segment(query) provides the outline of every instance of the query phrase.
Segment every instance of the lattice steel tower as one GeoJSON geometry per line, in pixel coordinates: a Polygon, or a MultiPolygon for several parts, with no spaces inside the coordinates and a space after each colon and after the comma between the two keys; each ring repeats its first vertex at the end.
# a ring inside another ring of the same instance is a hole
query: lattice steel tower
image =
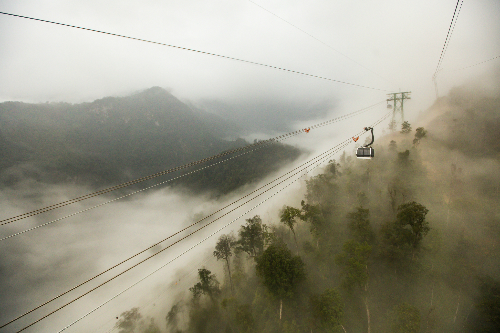
{"type": "Polygon", "coordinates": [[[387,99],[388,105],[389,108],[389,102],[393,101],[393,110],[392,123],[395,124],[396,120],[396,113],[399,112],[401,113],[401,121],[403,124],[404,120],[404,100],[407,99],[411,99],[411,95],[410,97],[411,92],[401,92],[397,93],[391,93],[386,95],[390,98],[387,99]]]}

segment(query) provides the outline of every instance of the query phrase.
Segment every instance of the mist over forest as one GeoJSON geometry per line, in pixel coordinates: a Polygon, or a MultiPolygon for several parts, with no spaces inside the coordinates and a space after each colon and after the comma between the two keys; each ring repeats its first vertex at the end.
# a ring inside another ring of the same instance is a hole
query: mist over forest
{"type": "Polygon", "coordinates": [[[500,332],[500,10],[498,0],[382,1],[323,0],[301,1],[279,0],[100,1],[0,0],[0,333],[219,333],[487,333],[500,332]],[[374,159],[357,159],[357,148],[370,142],[372,132],[364,126],[374,127],[374,159]]]}
{"type": "MultiPolygon", "coordinates": [[[[377,135],[374,143],[375,159],[359,161],[349,150],[340,153],[318,172],[303,179],[303,191],[285,194],[274,206],[239,220],[239,226],[210,237],[197,257],[173,267],[168,277],[157,276],[156,282],[134,293],[123,305],[119,312],[103,312],[108,330],[122,333],[241,332],[498,332],[500,312],[500,212],[499,207],[500,99],[496,91],[487,91],[478,83],[453,88],[447,96],[438,99],[415,119],[391,129],[384,123],[386,135],[377,135]]],[[[232,182],[230,166],[226,169],[209,168],[204,175],[185,182],[183,186],[199,190],[219,186],[217,193],[238,196],[247,181],[262,179],[269,171],[256,171],[258,177],[227,188],[219,185],[232,182]]],[[[220,206],[222,201],[212,203],[200,210],[210,197],[200,197],[190,210],[193,215],[187,219],[195,221],[220,206]]],[[[272,155],[292,160],[298,157],[298,149],[278,144],[272,155]]],[[[150,235],[144,235],[141,244],[152,244],[159,225],[151,225],[150,235]]],[[[156,204],[148,204],[152,212],[158,211],[156,205],[162,205],[167,192],[156,192],[156,204]]],[[[245,173],[258,162],[251,158],[238,164],[245,173]]],[[[183,198],[169,200],[180,208],[180,201],[197,197],[192,192],[183,198]]],[[[127,251],[132,254],[143,245],[138,245],[127,251]]],[[[3,271],[13,264],[4,260],[3,271]]],[[[145,214],[144,207],[134,214],[145,214]]],[[[131,214],[123,204],[124,214],[131,214]]],[[[263,152],[263,161],[270,157],[263,152]]],[[[68,259],[79,254],[68,254],[68,259]]],[[[181,228],[181,223],[171,229],[181,228]]]]}
{"type": "MultiPolygon", "coordinates": [[[[494,89],[489,91],[477,83],[456,87],[413,120],[393,127],[385,121],[376,131],[374,160],[357,160],[350,150],[336,155],[321,170],[300,180],[303,186],[285,194],[259,212],[246,214],[236,225],[212,236],[208,227],[197,239],[209,237],[196,254],[176,263],[169,270],[135,291],[122,303],[100,313],[100,328],[122,333],[249,332],[496,332],[500,324],[500,242],[499,207],[500,99],[494,89]]],[[[178,165],[177,155],[184,153],[183,162],[203,158],[210,154],[251,144],[238,137],[238,131],[219,116],[189,106],[157,86],[127,97],[101,99],[92,103],[71,105],[63,103],[35,104],[8,102],[0,104],[2,152],[2,212],[8,217],[75,197],[101,187],[178,165]]],[[[250,153],[213,166],[189,175],[190,169],[169,176],[185,176],[167,186],[81,217],[19,236],[25,240],[17,245],[1,242],[4,256],[0,262],[2,297],[2,323],[112,265],[158,241],[158,234],[170,234],[202,218],[272,178],[305,153],[294,146],[274,142],[250,153]],[[69,272],[62,279],[61,270],[69,272]]],[[[28,227],[35,227],[61,215],[50,213],[20,227],[8,224],[4,237],[28,227]]],[[[40,330],[45,331],[82,314],[71,307],[40,330]]],[[[85,209],[102,201],[95,199],[64,210],[62,215],[85,209]]],[[[120,290],[142,276],[131,271],[128,280],[118,281],[112,290],[120,290]]],[[[166,260],[158,257],[142,269],[149,272],[166,260]]],[[[165,179],[159,179],[118,192],[122,195],[165,179]]],[[[148,250],[149,256],[165,249],[166,244],[160,244],[148,250]]],[[[180,243],[176,255],[198,240],[180,243]]],[[[102,291],[95,296],[101,303],[110,293],[102,291]]],[[[95,306],[90,298],[82,306],[89,309],[95,306]]],[[[205,168],[212,163],[205,162],[195,168],[205,168]]],[[[37,319],[36,312],[25,319],[37,319]]],[[[71,299],[64,296],[59,305],[71,299]]]]}
{"type": "MultiPolygon", "coordinates": [[[[287,194],[259,214],[249,214],[234,227],[208,239],[198,258],[185,267],[180,263],[173,267],[169,278],[158,280],[137,292],[114,314],[106,313],[108,327],[119,333],[240,332],[496,332],[499,326],[500,270],[499,180],[500,126],[500,99],[495,92],[487,92],[477,83],[454,88],[411,122],[391,129],[384,123],[386,135],[376,135],[374,160],[359,160],[348,151],[339,154],[318,172],[304,179],[303,191],[287,194]],[[140,298],[155,299],[146,303],[134,301],[140,298]],[[164,290],[155,297],[153,289],[164,290]]],[[[77,185],[89,191],[103,184],[150,172],[161,164],[164,169],[175,165],[173,156],[181,151],[192,152],[186,160],[204,157],[208,145],[213,153],[250,144],[223,129],[226,125],[217,115],[191,109],[163,89],[153,88],[125,98],[106,98],[84,105],[55,104],[37,105],[9,102],[0,104],[2,123],[2,184],[3,210],[10,216],[23,211],[22,202],[32,201],[26,207],[58,202],[56,192],[77,185]],[[124,123],[129,126],[116,143],[103,137],[108,132],[118,134],[124,123]],[[164,139],[164,154],[141,148],[164,139]],[[120,160],[113,160],[113,150],[131,153],[120,160]],[[132,114],[134,100],[144,107],[140,115],[132,114]],[[183,132],[182,118],[198,130],[183,132]],[[87,123],[81,124],[81,109],[89,110],[87,123]],[[79,181],[69,176],[88,170],[79,181]],[[93,167],[104,160],[109,164],[101,169],[93,167]],[[136,164],[128,163],[135,158],[143,158],[136,164]],[[117,178],[107,176],[117,173],[125,176],[117,178]],[[53,146],[61,147],[50,154],[53,146]],[[79,139],[67,140],[73,134],[79,139]],[[166,138],[164,132],[177,139],[166,138]]],[[[201,218],[250,188],[247,184],[258,182],[300,156],[300,149],[276,143],[246,155],[182,178],[179,184],[140,198],[148,204],[131,201],[138,209],[134,211],[124,202],[109,211],[122,210],[136,224],[123,226],[140,230],[147,220],[157,220],[134,246],[124,244],[96,261],[102,246],[86,251],[89,260],[81,261],[81,244],[76,242],[75,225],[57,226],[42,232],[48,242],[64,239],[68,250],[63,254],[53,249],[46,254],[45,241],[35,250],[3,243],[4,252],[10,255],[1,260],[2,288],[10,287],[42,301],[62,291],[54,285],[61,278],[56,274],[42,273],[54,265],[67,268],[70,274],[62,285],[72,286],[87,275],[82,268],[98,272],[121,258],[157,241],[155,234],[162,231],[162,220],[172,219],[159,210],[160,206],[178,207],[177,219],[184,222],[171,224],[169,233],[201,218]],[[22,265],[32,266],[29,281],[39,281],[29,289],[22,280],[12,283],[22,265]],[[13,259],[34,255],[44,258],[37,266],[13,259]],[[77,259],[81,268],[69,264],[77,259]]],[[[3,298],[3,322],[25,309],[13,293],[7,292],[3,298]]],[[[91,235],[106,212],[87,217],[93,222],[78,226],[81,232],[91,235]]],[[[130,233],[120,227],[113,238],[99,237],[111,245],[130,233]]],[[[117,228],[118,223],[109,221],[104,228],[109,231],[117,228]]],[[[157,245],[150,253],[161,250],[164,245],[157,245]]],[[[40,236],[29,234],[28,243],[40,236]]],[[[31,226],[42,223],[44,218],[38,218],[31,226]]]]}
{"type": "Polygon", "coordinates": [[[489,94],[476,85],[454,87],[446,97],[441,97],[415,121],[376,140],[374,146],[376,153],[374,160],[358,160],[345,152],[326,166],[322,172],[306,180],[307,188],[299,206],[285,200],[282,208],[270,217],[256,215],[247,219],[236,232],[225,234],[213,241],[213,254],[219,262],[199,267],[198,282],[187,288],[165,315],[153,322],[141,315],[141,308],[135,307],[121,314],[116,324],[120,332],[177,332],[497,332],[500,325],[500,223],[499,155],[500,151],[500,99],[497,93],[489,94]]]}
{"type": "MultiPolygon", "coordinates": [[[[252,122],[237,122],[182,102],[167,91],[158,86],[123,97],[106,97],[90,103],[75,104],[65,103],[48,103],[34,104],[18,102],[0,102],[0,186],[13,187],[29,179],[40,183],[90,186],[99,189],[153,174],[250,144],[241,138],[255,128],[252,122]],[[245,124],[248,128],[236,125],[245,124]]],[[[299,156],[300,150],[277,142],[221,165],[216,174],[208,169],[175,182],[191,189],[226,194],[242,185],[256,180],[299,156]],[[223,182],[218,177],[231,178],[223,182]]],[[[199,165],[203,167],[224,160],[219,158],[199,165]]],[[[172,176],[180,176],[185,172],[175,172],[172,176]]]]}

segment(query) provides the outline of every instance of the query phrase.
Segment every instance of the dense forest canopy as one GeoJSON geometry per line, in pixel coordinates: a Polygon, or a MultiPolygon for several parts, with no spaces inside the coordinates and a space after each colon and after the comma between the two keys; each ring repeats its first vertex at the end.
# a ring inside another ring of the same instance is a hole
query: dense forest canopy
{"type": "Polygon", "coordinates": [[[247,332],[497,332],[500,325],[500,281],[499,168],[500,99],[462,87],[441,98],[413,124],[408,123],[375,142],[376,157],[372,160],[357,160],[345,152],[316,175],[307,180],[307,190],[300,206],[294,207],[283,201],[283,208],[267,221],[258,215],[248,218],[236,234],[223,235],[214,246],[217,265],[224,265],[224,276],[217,276],[207,267],[199,268],[199,280],[161,319],[141,318],[138,307],[123,313],[115,325],[121,332],[247,332]]]}
{"type": "MultiPolygon", "coordinates": [[[[214,114],[201,110],[182,102],[161,87],[154,87],[125,97],[106,97],[90,103],[73,104],[65,103],[51,103],[33,104],[18,102],[0,102],[0,187],[13,187],[27,179],[50,184],[72,184],[88,186],[99,189],[153,174],[250,144],[237,136],[245,134],[244,129],[214,114]]],[[[245,184],[259,179],[298,157],[301,153],[298,149],[284,144],[272,143],[235,159],[220,164],[215,171],[209,168],[172,183],[182,185],[197,191],[211,191],[217,195],[227,193],[245,184]]],[[[224,160],[235,154],[168,175],[172,178],[224,160]]],[[[145,184],[157,184],[155,179],[145,184]]],[[[147,187],[142,182],[137,188],[147,187]]]]}

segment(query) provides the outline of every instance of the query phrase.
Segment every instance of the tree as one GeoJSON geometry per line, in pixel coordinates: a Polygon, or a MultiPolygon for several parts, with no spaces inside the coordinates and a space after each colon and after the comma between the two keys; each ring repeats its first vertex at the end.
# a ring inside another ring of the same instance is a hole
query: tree
{"type": "Polygon", "coordinates": [[[324,332],[336,332],[341,327],[344,314],[344,305],[338,291],[334,289],[326,289],[322,294],[311,296],[310,301],[313,319],[314,319],[314,327],[324,332]]]}
{"type": "Polygon", "coordinates": [[[166,318],[167,326],[167,330],[170,326],[170,331],[177,331],[178,323],[178,317],[180,309],[179,303],[173,305],[171,309],[167,314],[166,318]]]}
{"type": "Polygon", "coordinates": [[[330,160],[329,159],[328,164],[325,168],[325,173],[326,173],[333,178],[335,178],[339,175],[341,175],[340,170],[339,172],[340,166],[341,165],[334,160],[330,160]]]}
{"type": "Polygon", "coordinates": [[[380,248],[380,253],[382,257],[396,268],[402,265],[405,261],[411,254],[412,250],[411,246],[407,243],[405,237],[404,232],[400,225],[399,225],[394,222],[387,222],[381,226],[382,242],[380,248]]]}
{"type": "Polygon", "coordinates": [[[145,327],[140,331],[143,333],[161,333],[161,331],[157,324],[155,323],[154,318],[149,318],[149,325],[148,323],[146,327],[145,325],[147,324],[144,324],[145,327]]]}
{"type": "Polygon", "coordinates": [[[132,308],[131,310],[123,312],[120,316],[120,320],[116,323],[115,327],[119,328],[119,333],[133,333],[137,332],[146,333],[160,333],[161,331],[157,324],[155,323],[154,318],[147,317],[143,319],[142,315],[139,312],[139,308],[132,308]]]}
{"type": "Polygon", "coordinates": [[[354,291],[355,288],[362,292],[362,297],[365,304],[367,319],[368,333],[370,333],[371,328],[370,319],[370,314],[368,300],[368,281],[369,277],[368,272],[368,261],[372,248],[367,242],[361,243],[354,240],[348,240],[343,246],[343,251],[335,257],[335,261],[342,269],[342,274],[344,277],[341,285],[350,292],[354,291]]]}
{"type": "Polygon", "coordinates": [[[411,254],[411,260],[413,260],[419,248],[420,243],[423,238],[430,231],[429,223],[424,219],[429,210],[422,205],[412,201],[412,202],[399,205],[396,221],[384,224],[381,229],[383,239],[381,252],[384,257],[393,263],[400,264],[411,254]]]}
{"type": "Polygon", "coordinates": [[[397,149],[397,145],[396,141],[392,140],[391,139],[389,146],[389,150],[392,151],[396,151],[397,149]]]}
{"type": "Polygon", "coordinates": [[[430,229],[429,224],[425,219],[426,214],[430,211],[426,207],[414,201],[403,204],[398,207],[398,213],[396,217],[396,222],[406,233],[407,242],[412,245],[415,250],[419,245],[424,236],[428,233],[430,229]],[[407,228],[409,225],[409,229],[407,228]]]}
{"type": "Polygon", "coordinates": [[[132,308],[131,310],[121,313],[120,318],[116,325],[119,329],[119,333],[133,333],[138,326],[139,326],[142,316],[139,312],[139,308],[132,308]]]}
{"type": "Polygon", "coordinates": [[[478,312],[475,321],[474,329],[481,328],[477,331],[488,333],[498,332],[498,328],[500,327],[500,282],[490,278],[486,278],[482,277],[480,283],[480,294],[475,303],[478,312]]]}
{"type": "Polygon", "coordinates": [[[357,201],[360,207],[366,207],[369,203],[369,199],[365,192],[362,191],[357,193],[357,201]]]}
{"type": "Polygon", "coordinates": [[[312,204],[306,204],[303,199],[301,202],[302,209],[302,213],[300,219],[311,224],[310,229],[311,233],[316,237],[317,243],[317,247],[319,247],[319,237],[325,224],[325,220],[319,204],[314,205],[312,204]]]}
{"type": "Polygon", "coordinates": [[[394,132],[396,129],[396,122],[394,119],[390,121],[389,124],[388,129],[392,132],[394,132]]]}
{"type": "Polygon", "coordinates": [[[215,274],[211,274],[211,271],[204,269],[199,269],[198,271],[200,282],[199,282],[189,289],[193,294],[194,299],[198,299],[202,294],[207,295],[213,300],[216,295],[220,294],[219,283],[216,278],[215,274]]]}
{"type": "Polygon", "coordinates": [[[354,287],[358,287],[364,290],[368,282],[368,271],[367,269],[368,259],[371,253],[371,246],[367,243],[360,243],[355,240],[348,240],[343,246],[343,251],[336,256],[335,259],[336,264],[340,266],[343,270],[343,274],[344,278],[342,282],[343,287],[350,291],[352,291],[354,287]]]}
{"type": "Polygon", "coordinates": [[[402,134],[406,134],[410,133],[412,129],[410,123],[408,121],[404,121],[402,124],[402,128],[401,132],[402,134]]]}
{"type": "Polygon", "coordinates": [[[364,209],[359,206],[356,210],[347,214],[348,224],[349,229],[354,239],[360,242],[370,242],[374,239],[373,234],[368,217],[369,217],[369,209],[364,209]]]}
{"type": "Polygon", "coordinates": [[[406,151],[398,153],[398,164],[403,166],[407,166],[409,163],[410,162],[409,158],[410,152],[411,151],[407,150],[406,151]]]}
{"type": "Polygon", "coordinates": [[[427,131],[422,127],[418,127],[416,130],[415,137],[413,141],[414,146],[419,144],[421,139],[426,135],[427,131]]]}
{"type": "Polygon", "coordinates": [[[263,224],[261,219],[259,215],[257,215],[252,218],[245,220],[247,221],[246,225],[242,226],[239,231],[239,239],[237,243],[237,250],[243,251],[247,253],[250,257],[256,257],[261,254],[264,250],[264,246],[268,243],[270,239],[270,234],[267,225],[263,224]]]}
{"type": "Polygon", "coordinates": [[[255,326],[255,321],[252,314],[251,307],[250,305],[246,304],[242,305],[240,305],[237,307],[235,315],[236,323],[239,329],[239,332],[247,333],[254,332],[255,326]]]}
{"type": "Polygon", "coordinates": [[[397,306],[394,311],[394,315],[391,333],[416,333],[420,332],[420,324],[421,320],[420,311],[415,307],[405,302],[397,306]]]}
{"type": "Polygon", "coordinates": [[[283,298],[289,298],[293,296],[295,287],[306,278],[305,269],[305,265],[299,256],[292,256],[291,251],[283,244],[274,243],[269,246],[257,260],[256,271],[262,282],[271,294],[280,300],[280,321],[281,317],[282,302],[283,298]]]}
{"type": "Polygon", "coordinates": [[[232,250],[236,243],[236,241],[233,235],[221,235],[216,245],[215,250],[213,254],[218,260],[222,259],[226,261],[231,286],[231,290],[234,290],[231,278],[230,262],[230,258],[234,252],[232,250]]]}
{"type": "Polygon", "coordinates": [[[298,209],[293,207],[287,206],[285,206],[280,212],[280,221],[290,228],[293,234],[297,248],[297,252],[298,250],[298,245],[295,232],[294,229],[294,224],[297,222],[295,218],[297,217],[301,218],[301,211],[298,209]]]}
{"type": "Polygon", "coordinates": [[[306,198],[309,203],[316,204],[326,204],[328,205],[332,203],[328,201],[332,195],[335,191],[336,186],[330,181],[334,178],[325,174],[319,174],[319,175],[312,177],[308,180],[306,180],[306,185],[307,191],[306,198]]]}
{"type": "Polygon", "coordinates": [[[427,132],[423,127],[419,127],[416,129],[415,138],[419,140],[426,136],[427,132]]]}
{"type": "MultiPolygon", "coordinates": [[[[388,183],[387,188],[390,200],[391,207],[395,217],[396,216],[398,207],[398,203],[403,203],[407,201],[411,197],[412,193],[410,189],[407,185],[406,182],[402,181],[400,177],[396,177],[388,183]],[[402,200],[397,199],[401,197],[402,200]]],[[[402,178],[404,179],[404,175],[402,178]]]]}

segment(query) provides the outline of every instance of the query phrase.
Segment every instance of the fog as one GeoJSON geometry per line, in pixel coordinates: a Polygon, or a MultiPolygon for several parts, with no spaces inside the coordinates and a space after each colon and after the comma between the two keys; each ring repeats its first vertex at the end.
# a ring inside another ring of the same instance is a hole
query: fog
{"type": "MultiPolygon", "coordinates": [[[[5,322],[42,303],[146,248],[185,226],[213,212],[298,165],[312,155],[306,154],[292,165],[270,175],[257,184],[250,184],[227,196],[215,199],[202,195],[193,195],[178,189],[167,187],[138,194],[124,201],[120,201],[69,218],[1,242],[0,249],[3,253],[1,265],[2,304],[1,323],[5,322]]],[[[206,267],[216,274],[220,281],[224,283],[223,263],[216,261],[212,254],[216,238],[223,233],[235,232],[246,219],[259,214],[267,224],[278,224],[278,211],[285,204],[298,207],[306,192],[304,177],[298,179],[291,187],[277,195],[181,257],[69,328],[70,332],[107,331],[113,328],[120,313],[138,306],[143,316],[153,318],[163,330],[165,316],[172,306],[188,295],[188,289],[197,282],[197,268],[206,267]]],[[[26,331],[52,332],[63,328],[160,267],[284,186],[279,187],[251,202],[190,238],[166,251],[58,312],[26,331]]],[[[448,176],[450,160],[464,170],[464,182],[474,181],[477,177],[490,176],[499,163],[491,159],[478,160],[436,144],[452,134],[440,130],[439,118],[454,107],[439,101],[429,110],[419,116],[410,113],[409,118],[415,120],[414,126],[424,126],[429,129],[429,141],[423,143],[422,148],[431,145],[433,149],[423,149],[422,158],[428,161],[429,178],[439,183],[448,176]],[[438,162],[444,154],[445,160],[438,162]]],[[[9,217],[92,192],[91,188],[47,185],[27,180],[13,188],[3,189],[1,193],[2,216],[9,217]]],[[[389,110],[383,104],[360,116],[327,126],[318,128],[289,139],[285,143],[299,146],[311,153],[321,152],[359,132],[359,127],[371,125],[389,110]]],[[[6,236],[92,206],[113,198],[113,196],[95,198],[44,214],[3,226],[2,236],[6,236]]],[[[132,261],[81,287],[3,329],[6,332],[13,332],[127,268],[136,261],[132,261]]],[[[485,76],[478,79],[463,91],[464,100],[472,106],[484,96],[494,96],[498,88],[498,81],[485,76]]],[[[392,137],[386,132],[388,119],[375,128],[376,145],[386,146],[392,137]]],[[[292,127],[305,128],[326,119],[319,118],[293,122],[292,127]]],[[[142,254],[137,261],[163,248],[186,233],[142,254]]],[[[434,219],[443,218],[441,207],[429,205],[435,208],[429,216],[434,219]]],[[[469,186],[469,196],[480,195],[479,185],[469,186]]],[[[354,143],[344,149],[348,155],[354,155],[354,143]]],[[[455,89],[450,100],[462,96],[460,89],[455,89]]],[[[356,110],[338,107],[339,113],[345,114],[356,110]]],[[[494,264],[484,270],[498,275],[494,264]]],[[[464,226],[473,231],[462,218],[457,218],[464,226]]],[[[315,175],[317,171],[307,173],[307,177],[315,175]]],[[[484,237],[480,232],[473,237],[484,237]]]]}
{"type": "MultiPolygon", "coordinates": [[[[205,196],[192,196],[181,190],[167,187],[160,190],[151,190],[136,195],[127,200],[118,201],[68,218],[0,242],[2,254],[1,269],[2,305],[0,321],[4,323],[103,271],[123,260],[143,250],[188,225],[206,216],[281,175],[285,172],[279,170],[256,184],[250,184],[225,197],[215,200],[205,196]]],[[[223,279],[222,263],[217,263],[212,254],[215,241],[220,234],[235,231],[244,223],[244,219],[259,214],[271,221],[277,218],[276,214],[284,199],[290,200],[295,196],[298,204],[304,184],[300,174],[293,178],[295,182],[292,187],[241,217],[242,213],[254,207],[290,182],[288,181],[229,214],[214,224],[105,285],[89,295],[65,308],[28,330],[39,332],[52,332],[56,329],[61,329],[108,300],[123,290],[181,254],[219,228],[240,217],[226,228],[100,309],[71,328],[73,332],[106,331],[115,325],[117,315],[138,306],[143,315],[152,317],[163,327],[164,317],[172,305],[186,294],[187,290],[197,281],[197,269],[207,266],[223,279]]],[[[89,193],[91,189],[79,187],[44,185],[27,180],[13,189],[6,188],[0,192],[3,217],[12,216],[89,193]]],[[[14,332],[35,320],[110,278],[139,261],[151,255],[222,214],[218,213],[195,227],[149,250],[134,260],[126,263],[3,329],[7,332],[14,332]]],[[[42,224],[104,202],[114,197],[98,197],[3,226],[2,237],[42,224]]],[[[303,163],[302,159],[288,167],[286,171],[303,163]]]]}
{"type": "MultiPolygon", "coordinates": [[[[2,322],[15,316],[47,300],[157,242],[187,224],[193,222],[193,216],[202,214],[211,206],[201,198],[190,198],[163,190],[154,192],[132,201],[116,203],[54,224],[2,242],[2,281],[2,289],[9,293],[2,293],[2,322]]],[[[125,279],[114,281],[111,287],[101,293],[101,289],[67,313],[63,311],[39,326],[45,326],[47,332],[64,326],[83,314],[84,309],[92,309],[101,303],[148,273],[166,258],[154,257],[151,264],[146,263],[140,268],[130,272],[125,279]]],[[[62,187],[54,189],[43,189],[43,196],[37,195],[36,203],[44,206],[70,198],[61,196],[74,194],[75,190],[62,187]]],[[[109,316],[98,315],[103,319],[111,319],[127,309],[127,300],[134,294],[132,306],[139,300],[138,295],[149,294],[139,290],[131,293],[111,308],[103,309],[109,316]]],[[[39,215],[34,221],[13,223],[3,234],[45,222],[53,218],[55,213],[39,215]]],[[[13,211],[26,206],[34,200],[25,199],[13,199],[10,195],[8,200],[2,200],[2,211],[13,211]]],[[[156,283],[172,277],[177,270],[183,267],[182,263],[174,262],[157,277],[156,283]]],[[[93,204],[85,202],[84,206],[78,204],[72,205],[71,212],[93,204]]],[[[86,285],[69,295],[80,294],[90,288],[86,285]]],[[[60,304],[69,298],[64,298],[50,305],[60,304]]],[[[48,310],[38,310],[35,317],[48,310]]],[[[121,267],[112,271],[118,273],[125,268],[121,267]]],[[[141,257],[155,253],[150,250],[141,257]]],[[[59,216],[64,216],[66,212],[57,212],[59,216]]],[[[106,279],[115,275],[108,272],[106,279]]],[[[148,281],[150,286],[155,285],[155,281],[148,281]]],[[[94,319],[86,324],[92,326],[94,319]]],[[[38,327],[34,331],[44,331],[38,327]]],[[[168,257],[174,257],[171,252],[168,257]]]]}
{"type": "MultiPolygon", "coordinates": [[[[81,103],[108,96],[122,96],[154,86],[167,87],[177,98],[230,119],[252,119],[259,129],[247,135],[247,139],[265,139],[291,129],[296,130],[384,101],[388,92],[412,91],[412,99],[405,104],[405,115],[413,125],[426,127],[447,111],[447,105],[434,104],[436,95],[431,78],[436,68],[456,4],[455,0],[408,2],[389,0],[375,2],[315,0],[307,2],[276,0],[256,3],[297,27],[286,23],[247,0],[185,1],[66,1],[0,0],[0,11],[105,31],[180,46],[293,70],[377,89],[367,89],[182,50],[4,15],[0,16],[0,101],[57,102],[81,103]],[[421,113],[433,105],[430,113],[421,113]]],[[[255,184],[251,184],[225,197],[214,199],[201,194],[196,196],[167,187],[147,192],[52,224],[1,242],[0,281],[0,325],[155,243],[165,237],[282,174],[282,170],[255,184]]],[[[298,206],[305,193],[305,183],[301,180],[208,240],[70,328],[69,332],[108,332],[122,312],[139,306],[143,316],[152,316],[163,330],[165,314],[197,280],[196,269],[206,266],[223,281],[223,265],[212,256],[215,240],[222,233],[235,232],[246,219],[260,213],[265,223],[277,222],[279,209],[285,204],[298,206]]],[[[439,96],[447,95],[455,87],[474,81],[475,89],[488,96],[498,93],[493,73],[498,73],[498,59],[470,68],[464,68],[500,55],[500,7],[496,0],[480,0],[463,4],[437,80],[439,96]]],[[[28,332],[52,332],[63,328],[178,255],[255,204],[250,203],[199,233],[190,241],[182,242],[30,328],[28,332]]],[[[27,180],[15,188],[2,189],[0,196],[1,217],[6,218],[92,192],[90,188],[40,184],[27,180]]],[[[388,110],[382,105],[359,117],[304,133],[285,142],[311,153],[324,151],[379,119],[388,110]]],[[[444,154],[463,170],[468,180],[484,178],[497,170],[498,163],[490,159],[477,160],[458,151],[450,153],[447,146],[428,151],[424,159],[436,161],[444,154]]],[[[1,227],[3,237],[115,198],[107,196],[89,200],[1,227]]],[[[132,265],[127,263],[41,309],[0,330],[4,332],[13,332],[132,265]]],[[[428,164],[430,178],[439,181],[449,168],[448,164],[428,164]]],[[[431,126],[429,136],[442,141],[446,134],[431,126]]],[[[376,142],[386,133],[387,121],[375,129],[376,142]]],[[[345,151],[352,155],[355,147],[352,143],[345,151]]],[[[143,254],[140,258],[153,254],[152,250],[143,254]]]]}
{"type": "MultiPolygon", "coordinates": [[[[317,0],[307,3],[285,1],[251,2],[246,0],[205,2],[200,0],[159,2],[155,1],[109,1],[104,4],[97,1],[43,1],[23,0],[14,2],[2,0],[0,4],[1,11],[141,38],[285,68],[346,82],[391,91],[412,91],[417,110],[431,106],[435,93],[431,78],[436,69],[456,3],[455,0],[410,2],[388,1],[369,3],[362,2],[317,0]],[[279,19],[255,4],[260,5],[283,19],[279,19]]],[[[0,101],[19,100],[33,102],[57,101],[74,102],[90,101],[109,95],[119,96],[153,86],[169,87],[175,96],[191,101],[216,100],[243,106],[247,103],[316,103],[324,101],[356,107],[384,99],[386,91],[378,91],[312,78],[239,62],[56,25],[2,15],[0,21],[1,36],[0,69],[0,101]]],[[[491,63],[459,71],[455,70],[495,57],[500,53],[500,46],[496,42],[500,36],[499,16],[500,8],[495,0],[482,0],[463,4],[438,76],[439,93],[444,96],[454,84],[459,84],[479,73],[488,73],[491,63]]]]}

